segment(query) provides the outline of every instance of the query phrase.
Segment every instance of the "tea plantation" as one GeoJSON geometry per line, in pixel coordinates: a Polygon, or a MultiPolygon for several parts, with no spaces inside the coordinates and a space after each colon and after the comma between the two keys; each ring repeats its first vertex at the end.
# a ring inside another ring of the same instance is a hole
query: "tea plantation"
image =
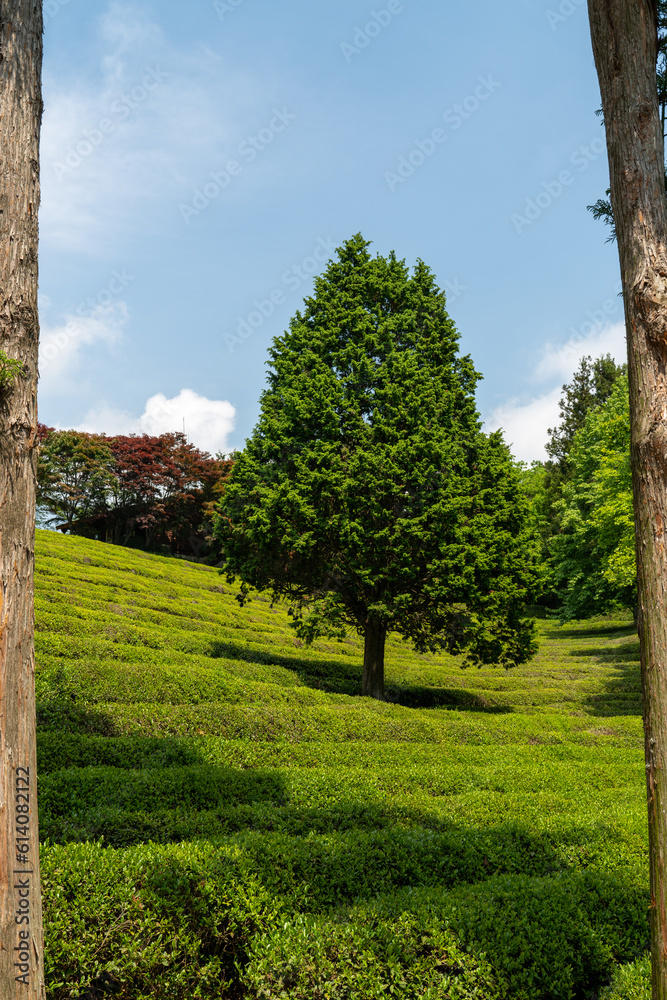
{"type": "Polygon", "coordinates": [[[36,592],[39,791],[49,1000],[114,996],[127,1000],[211,998],[317,1000],[520,1000],[648,997],[648,881],[638,646],[630,621],[622,617],[562,627],[540,620],[541,652],[529,665],[507,672],[493,668],[463,670],[455,657],[418,655],[397,639],[387,643],[387,704],[358,697],[362,649],[357,639],[302,645],[289,630],[286,612],[260,596],[243,610],[216,569],[85,540],[38,532],[36,592]]]}

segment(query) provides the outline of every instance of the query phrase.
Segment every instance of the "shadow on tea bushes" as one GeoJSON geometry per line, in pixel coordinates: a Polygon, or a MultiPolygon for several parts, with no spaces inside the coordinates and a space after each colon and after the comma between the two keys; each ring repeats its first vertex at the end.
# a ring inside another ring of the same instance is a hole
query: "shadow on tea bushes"
{"type": "MultiPolygon", "coordinates": [[[[330,916],[296,917],[253,938],[245,980],[258,1000],[337,998],[341,1000],[373,1000],[388,995],[403,998],[486,998],[520,1000],[571,1000],[593,994],[610,976],[617,962],[626,961],[647,947],[646,896],[601,876],[567,874],[549,879],[510,875],[448,892],[442,889],[407,890],[330,916]]],[[[606,1000],[635,1000],[635,993],[611,993],[606,1000]]]]}
{"type": "Polygon", "coordinates": [[[435,919],[425,920],[418,915],[403,913],[393,919],[376,915],[366,921],[358,917],[336,921],[300,916],[271,931],[258,934],[251,944],[249,965],[243,977],[249,996],[255,1000],[279,1000],[288,996],[292,1000],[385,1000],[389,997],[434,1000],[504,1000],[508,995],[505,984],[500,981],[484,958],[476,958],[462,950],[454,934],[435,919]]]}
{"type": "Polygon", "coordinates": [[[106,976],[119,985],[118,1000],[193,1000],[217,997],[234,1000],[247,996],[239,986],[239,971],[245,964],[250,939],[259,931],[275,925],[282,910],[248,869],[240,872],[233,847],[218,853],[209,847],[190,844],[167,848],[150,845],[123,851],[105,850],[94,844],[42,847],[47,1000],[68,1000],[90,991],[90,984],[106,976]]]}

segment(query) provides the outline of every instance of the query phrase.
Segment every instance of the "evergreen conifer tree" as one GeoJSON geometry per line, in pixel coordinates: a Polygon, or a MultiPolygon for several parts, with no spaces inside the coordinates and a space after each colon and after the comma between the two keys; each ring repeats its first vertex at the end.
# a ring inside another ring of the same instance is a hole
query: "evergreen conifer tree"
{"type": "Polygon", "coordinates": [[[412,273],[395,255],[371,257],[367,242],[359,234],[345,243],[315,285],[314,294],[270,348],[270,370],[256,429],[237,459],[221,502],[217,531],[225,554],[228,577],[242,579],[242,602],[251,588],[271,590],[275,598],[288,599],[298,634],[309,641],[319,635],[342,635],[350,626],[365,637],[362,693],[377,698],[384,697],[384,651],[387,632],[395,631],[413,642],[418,650],[466,651],[469,662],[513,665],[524,661],[535,651],[533,624],[524,617],[526,508],[515,467],[500,434],[483,435],[473,393],[479,377],[470,358],[457,354],[459,337],[430,269],[420,260],[412,273]]]}

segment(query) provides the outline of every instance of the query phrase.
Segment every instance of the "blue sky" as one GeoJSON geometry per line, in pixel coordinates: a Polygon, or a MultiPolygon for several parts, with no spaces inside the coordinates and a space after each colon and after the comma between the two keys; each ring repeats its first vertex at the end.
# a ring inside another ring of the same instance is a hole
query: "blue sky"
{"type": "Polygon", "coordinates": [[[211,451],[242,447],[257,418],[268,344],[283,331],[334,247],[360,230],[382,255],[393,249],[411,265],[419,256],[434,270],[461,334],[461,346],[483,374],[477,403],[488,428],[503,426],[518,458],[542,458],[547,427],[557,421],[559,389],[584,353],[625,355],[617,250],[586,209],[609,185],[603,130],[595,113],[599,100],[584,0],[518,0],[457,5],[436,0],[282,0],[202,0],[123,3],[98,0],[46,0],[40,278],[42,337],[40,419],[47,424],[116,433],[185,430],[195,443],[211,451]]]}

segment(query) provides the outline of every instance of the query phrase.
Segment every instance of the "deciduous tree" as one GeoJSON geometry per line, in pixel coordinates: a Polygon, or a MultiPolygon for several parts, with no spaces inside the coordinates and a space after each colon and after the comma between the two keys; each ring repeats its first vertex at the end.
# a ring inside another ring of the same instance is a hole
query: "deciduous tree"
{"type": "Polygon", "coordinates": [[[61,530],[123,545],[140,543],[147,548],[169,545],[173,552],[192,552],[197,555],[208,545],[212,518],[210,507],[219,496],[222,484],[233,460],[212,457],[196,448],[179,433],[169,433],[158,436],[140,435],[109,437],[74,431],[56,431],[40,426],[39,431],[42,441],[38,470],[38,505],[47,522],[61,530]]]}
{"type": "Polygon", "coordinates": [[[525,661],[534,651],[533,625],[523,616],[526,580],[523,548],[526,506],[515,467],[499,434],[483,435],[473,393],[479,376],[470,359],[457,354],[459,337],[430,271],[421,260],[412,273],[395,256],[371,258],[367,242],[359,235],[344,243],[289,328],[270,348],[269,387],[262,397],[259,424],[234,466],[221,503],[218,529],[230,579],[238,575],[243,582],[242,600],[250,588],[271,589],[275,597],[288,598],[298,633],[308,640],[322,634],[337,635],[351,626],[365,637],[362,693],[380,699],[384,693],[384,649],[387,632],[395,631],[412,641],[418,650],[466,651],[470,662],[512,665],[525,661]]]}
{"type": "Polygon", "coordinates": [[[636,608],[636,564],[634,546],[634,525],[630,460],[630,426],[627,376],[622,375],[615,384],[610,397],[602,404],[590,410],[583,424],[575,434],[568,455],[568,477],[563,486],[559,510],[560,531],[550,540],[556,589],[560,600],[562,621],[592,616],[618,607],[636,608]]]}

